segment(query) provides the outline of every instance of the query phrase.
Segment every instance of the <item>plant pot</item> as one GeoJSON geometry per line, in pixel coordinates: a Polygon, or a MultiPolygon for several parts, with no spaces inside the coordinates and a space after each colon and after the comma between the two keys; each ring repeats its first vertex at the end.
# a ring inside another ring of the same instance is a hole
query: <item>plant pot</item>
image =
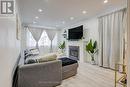
{"type": "Polygon", "coordinates": [[[94,57],[94,54],[91,54],[91,59],[92,57],[91,62],[91,64],[94,65],[96,64],[94,57]]]}
{"type": "Polygon", "coordinates": [[[63,49],[59,49],[60,54],[61,53],[64,53],[65,50],[63,49]]]}
{"type": "Polygon", "coordinates": [[[92,66],[93,65],[96,65],[95,61],[91,61],[92,66]]]}

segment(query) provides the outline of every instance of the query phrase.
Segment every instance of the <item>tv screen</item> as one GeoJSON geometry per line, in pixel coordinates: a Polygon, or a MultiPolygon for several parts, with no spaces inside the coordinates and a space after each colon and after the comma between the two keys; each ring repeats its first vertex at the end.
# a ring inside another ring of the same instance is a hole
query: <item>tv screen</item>
{"type": "Polygon", "coordinates": [[[68,39],[70,40],[74,40],[81,39],[83,36],[83,25],[75,28],[73,28],[68,30],[68,39]]]}

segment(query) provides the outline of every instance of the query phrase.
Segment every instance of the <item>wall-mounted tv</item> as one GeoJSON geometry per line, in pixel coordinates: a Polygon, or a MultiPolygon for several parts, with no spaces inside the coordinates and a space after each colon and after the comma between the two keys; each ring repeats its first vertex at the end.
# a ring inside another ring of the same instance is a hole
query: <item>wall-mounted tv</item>
{"type": "Polygon", "coordinates": [[[77,40],[82,38],[83,36],[83,26],[84,25],[80,26],[70,29],[68,29],[68,40],[77,40]]]}

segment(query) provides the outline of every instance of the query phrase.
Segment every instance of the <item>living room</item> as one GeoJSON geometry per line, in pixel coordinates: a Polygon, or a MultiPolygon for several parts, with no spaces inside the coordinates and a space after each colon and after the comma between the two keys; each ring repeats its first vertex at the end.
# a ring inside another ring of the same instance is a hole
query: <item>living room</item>
{"type": "Polygon", "coordinates": [[[129,87],[130,82],[129,77],[129,58],[128,60],[129,52],[129,39],[128,41],[129,33],[129,27],[128,22],[129,17],[127,4],[128,4],[127,0],[71,0],[68,1],[64,0],[16,0],[12,2],[10,1],[8,2],[4,1],[0,4],[4,3],[14,5],[14,10],[13,14],[2,13],[2,6],[1,9],[1,18],[0,22],[1,28],[1,42],[0,44],[1,48],[0,50],[2,59],[0,67],[3,71],[0,76],[3,79],[0,79],[0,86],[5,87],[87,87],[129,87]]]}

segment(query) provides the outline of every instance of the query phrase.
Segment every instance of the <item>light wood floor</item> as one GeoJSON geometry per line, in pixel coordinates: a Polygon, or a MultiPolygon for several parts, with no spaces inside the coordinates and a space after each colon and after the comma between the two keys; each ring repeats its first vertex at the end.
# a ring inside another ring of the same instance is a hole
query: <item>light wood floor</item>
{"type": "Polygon", "coordinates": [[[99,67],[98,66],[85,63],[83,64],[79,64],[78,73],[76,76],[70,78],[63,81],[62,85],[56,87],[114,87],[114,71],[112,70],[99,67]]]}

